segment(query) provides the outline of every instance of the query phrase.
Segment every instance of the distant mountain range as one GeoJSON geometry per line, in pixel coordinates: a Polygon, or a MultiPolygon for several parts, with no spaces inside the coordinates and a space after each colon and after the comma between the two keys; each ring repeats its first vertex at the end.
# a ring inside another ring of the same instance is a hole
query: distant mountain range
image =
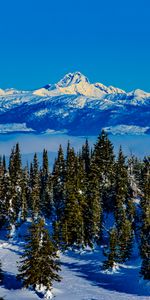
{"type": "Polygon", "coordinates": [[[91,84],[87,77],[78,72],[68,74],[56,84],[49,84],[39,89],[32,91],[20,91],[13,89],[0,90],[0,133],[20,131],[35,131],[36,133],[62,131],[74,135],[94,135],[99,133],[102,128],[114,134],[150,134],[150,94],[138,89],[128,93],[121,89],[110,86],[108,87],[100,83],[91,84]]]}

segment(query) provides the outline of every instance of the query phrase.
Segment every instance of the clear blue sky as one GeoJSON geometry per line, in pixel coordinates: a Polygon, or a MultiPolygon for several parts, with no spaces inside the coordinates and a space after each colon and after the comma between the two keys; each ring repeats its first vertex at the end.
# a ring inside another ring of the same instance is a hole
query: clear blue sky
{"type": "Polygon", "coordinates": [[[0,88],[14,87],[20,89],[32,89],[40,87],[48,83],[53,83],[58,81],[65,73],[79,71],[86,75],[92,82],[98,81],[108,85],[110,84],[128,90],[140,88],[150,92],[150,0],[144,0],[74,0],[2,0],[0,3],[0,88]]]}

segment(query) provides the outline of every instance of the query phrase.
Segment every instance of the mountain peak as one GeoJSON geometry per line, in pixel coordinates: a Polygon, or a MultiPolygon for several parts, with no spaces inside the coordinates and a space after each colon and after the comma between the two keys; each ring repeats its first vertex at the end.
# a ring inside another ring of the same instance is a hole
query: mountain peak
{"type": "Polygon", "coordinates": [[[60,80],[57,84],[57,86],[62,87],[67,87],[73,84],[79,84],[81,82],[86,83],[84,82],[88,83],[89,83],[89,82],[88,78],[81,73],[79,72],[75,72],[73,73],[69,73],[64,76],[63,79],[60,80]]]}

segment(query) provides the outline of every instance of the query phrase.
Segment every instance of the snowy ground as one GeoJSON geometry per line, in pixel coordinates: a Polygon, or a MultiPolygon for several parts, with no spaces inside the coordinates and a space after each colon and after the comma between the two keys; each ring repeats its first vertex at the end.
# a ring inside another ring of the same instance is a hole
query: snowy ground
{"type": "MultiPolygon", "coordinates": [[[[53,291],[56,300],[109,300],[113,299],[122,300],[148,300],[150,295],[148,285],[139,283],[139,271],[140,263],[137,259],[134,264],[122,265],[117,273],[107,274],[101,271],[101,250],[89,251],[81,252],[81,254],[69,251],[61,256],[62,270],[61,275],[63,280],[59,283],[55,283],[53,291]]],[[[23,243],[20,238],[16,238],[12,241],[7,241],[1,238],[0,243],[0,256],[5,274],[4,283],[0,288],[0,296],[7,300],[38,300],[42,296],[37,294],[33,291],[28,289],[22,289],[20,283],[16,280],[15,276],[17,272],[17,265],[16,261],[19,261],[19,257],[22,253],[23,247],[23,243]]]]}

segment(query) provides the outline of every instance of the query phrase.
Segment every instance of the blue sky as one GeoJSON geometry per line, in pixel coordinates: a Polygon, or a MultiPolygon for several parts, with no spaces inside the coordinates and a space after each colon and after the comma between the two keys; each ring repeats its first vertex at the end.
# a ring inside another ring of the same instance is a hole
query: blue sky
{"type": "Polygon", "coordinates": [[[14,87],[20,89],[32,89],[40,87],[48,83],[52,83],[56,82],[68,72],[80,71],[88,77],[91,82],[99,81],[107,85],[113,85],[125,89],[129,91],[136,88],[140,88],[150,92],[150,20],[149,16],[150,6],[150,0],[89,0],[18,0],[2,0],[0,3],[0,88],[14,87]]]}

